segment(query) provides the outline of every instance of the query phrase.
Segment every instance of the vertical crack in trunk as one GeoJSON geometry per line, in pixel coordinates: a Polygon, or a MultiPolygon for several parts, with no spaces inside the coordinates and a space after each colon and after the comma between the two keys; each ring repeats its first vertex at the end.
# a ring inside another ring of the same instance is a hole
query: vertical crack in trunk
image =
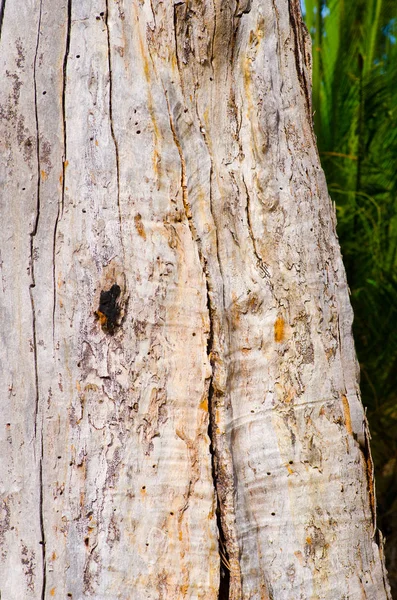
{"type": "Polygon", "coordinates": [[[305,98],[305,107],[307,115],[307,120],[313,131],[312,107],[311,88],[311,60],[310,49],[311,47],[310,36],[302,19],[299,0],[288,0],[290,23],[294,37],[296,69],[300,85],[305,98]]]}
{"type": "Polygon", "coordinates": [[[62,109],[63,137],[62,177],[61,201],[59,207],[59,203],[55,221],[53,239],[53,259],[52,263],[53,273],[53,309],[52,320],[53,340],[55,333],[56,292],[57,291],[56,280],[56,242],[59,220],[64,209],[65,189],[65,184],[67,160],[67,143],[66,120],[66,96],[67,74],[67,66],[70,49],[71,27],[72,0],[68,0],[67,9],[67,25],[65,51],[63,61],[62,99],[61,103],[62,109]]]}
{"type": "Polygon", "coordinates": [[[253,254],[254,254],[256,261],[256,265],[259,271],[261,277],[264,279],[266,278],[269,284],[271,290],[273,291],[273,287],[270,281],[271,278],[268,266],[264,261],[260,254],[258,250],[253,231],[252,226],[250,212],[250,197],[249,190],[247,185],[243,173],[242,176],[242,181],[245,189],[246,197],[246,203],[245,210],[247,223],[247,227],[250,239],[252,243],[253,254]]]}
{"type": "MultiPolygon", "coordinates": [[[[5,10],[6,0],[2,0],[0,8],[0,40],[1,42],[2,31],[4,16],[5,10]]],[[[1,600],[1,597],[0,599],[1,600]]]]}
{"type": "Polygon", "coordinates": [[[213,365],[211,361],[213,346],[213,322],[211,316],[211,303],[208,279],[206,276],[207,302],[207,308],[209,316],[210,328],[207,343],[207,354],[210,359],[212,372],[208,390],[208,405],[209,415],[208,434],[210,441],[210,446],[212,473],[213,482],[217,497],[217,507],[216,511],[218,535],[218,549],[220,560],[219,587],[218,596],[218,600],[229,600],[230,592],[230,566],[225,537],[223,531],[220,510],[220,502],[217,489],[217,466],[216,447],[214,443],[214,430],[216,427],[216,421],[215,417],[216,409],[214,401],[213,370],[213,365]]]}
{"type": "Polygon", "coordinates": [[[227,376],[222,347],[219,337],[220,322],[219,317],[211,299],[211,288],[209,274],[205,271],[207,290],[207,302],[210,324],[210,330],[207,347],[207,351],[212,371],[212,376],[210,380],[208,396],[209,414],[209,435],[211,442],[212,466],[213,478],[217,496],[217,518],[219,541],[220,569],[220,583],[218,600],[241,600],[242,596],[240,561],[240,553],[235,522],[235,507],[234,503],[235,487],[232,457],[224,426],[228,400],[226,394],[225,383],[227,383],[227,376]]]}
{"type": "Polygon", "coordinates": [[[63,143],[64,149],[62,177],[62,188],[61,209],[61,213],[63,215],[65,195],[65,175],[67,164],[67,140],[66,117],[66,98],[67,76],[67,67],[70,50],[71,28],[72,0],[68,0],[67,9],[67,29],[65,51],[63,62],[63,74],[62,97],[62,108],[63,130],[63,143]]]}
{"type": "Polygon", "coordinates": [[[40,528],[41,536],[42,556],[43,570],[42,577],[42,581],[41,600],[45,600],[46,592],[46,543],[44,523],[44,507],[43,496],[44,498],[43,489],[43,470],[42,466],[43,460],[43,450],[44,446],[43,441],[43,430],[41,430],[41,450],[39,474],[40,490],[40,497],[39,501],[40,505],[40,528]]]}
{"type": "Polygon", "coordinates": [[[108,61],[109,83],[109,113],[110,129],[115,151],[117,188],[117,206],[119,221],[120,239],[123,263],[125,258],[125,254],[122,231],[122,219],[120,203],[120,175],[119,152],[118,144],[114,130],[112,97],[113,95],[113,79],[111,53],[110,34],[108,19],[109,17],[109,4],[107,0],[105,2],[106,11],[105,9],[105,22],[107,38],[108,61]]]}
{"type": "Polygon", "coordinates": [[[38,116],[37,95],[36,70],[40,31],[42,7],[42,2],[40,1],[38,28],[34,60],[33,76],[34,98],[35,127],[36,131],[36,150],[37,172],[36,199],[36,213],[32,230],[30,233],[30,270],[31,282],[29,287],[29,291],[32,311],[33,347],[34,354],[35,374],[36,395],[35,408],[35,423],[34,427],[35,437],[37,440],[37,423],[39,404],[39,389],[38,380],[37,357],[36,319],[34,299],[32,290],[35,286],[35,247],[34,243],[38,228],[40,216],[41,189],[40,156],[40,142],[38,116]]]}
{"type": "MultiPolygon", "coordinates": [[[[37,233],[40,219],[41,199],[41,171],[40,148],[40,138],[38,112],[37,91],[37,79],[36,81],[38,49],[39,47],[42,11],[42,0],[40,0],[37,37],[33,67],[34,104],[36,135],[37,184],[36,192],[37,196],[36,205],[36,214],[32,230],[30,234],[30,256],[31,282],[29,289],[32,313],[33,346],[35,377],[35,403],[34,426],[35,439],[37,443],[38,436],[37,425],[39,410],[39,399],[40,401],[38,370],[36,312],[33,291],[36,285],[34,264],[35,260],[35,247],[34,243],[37,233]]],[[[40,441],[39,474],[39,518],[41,538],[40,542],[42,549],[42,580],[41,599],[44,600],[46,593],[46,557],[43,507],[43,468],[42,466],[44,453],[43,442],[43,431],[41,426],[40,441]]]]}
{"type": "Polygon", "coordinates": [[[186,163],[172,116],[167,91],[164,89],[172,135],[179,154],[181,165],[181,183],[183,203],[187,220],[191,233],[193,242],[197,244],[199,257],[203,269],[207,291],[207,303],[210,327],[207,345],[207,351],[212,371],[208,393],[209,417],[209,426],[208,431],[211,442],[212,468],[214,486],[217,496],[217,515],[220,563],[221,567],[218,600],[240,600],[242,596],[240,564],[239,559],[239,548],[235,524],[234,491],[235,493],[232,457],[224,429],[226,406],[228,401],[226,395],[227,371],[225,364],[223,344],[221,340],[222,325],[218,307],[213,299],[212,278],[208,268],[208,262],[202,251],[200,237],[196,230],[188,198],[186,168],[186,163]],[[229,572],[224,576],[224,568],[229,572]],[[222,423],[218,424],[218,415],[222,423]]]}

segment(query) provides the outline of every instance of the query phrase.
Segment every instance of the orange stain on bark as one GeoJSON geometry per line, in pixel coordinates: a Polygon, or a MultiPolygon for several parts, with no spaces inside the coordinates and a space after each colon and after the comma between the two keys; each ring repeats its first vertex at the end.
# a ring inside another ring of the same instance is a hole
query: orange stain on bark
{"type": "Polygon", "coordinates": [[[206,398],[204,398],[200,403],[199,407],[206,412],[208,412],[208,399],[206,398]]]}
{"type": "Polygon", "coordinates": [[[134,220],[135,226],[138,233],[145,241],[146,239],[146,233],[142,222],[142,218],[140,214],[138,213],[139,214],[135,215],[134,220]]]}
{"type": "Polygon", "coordinates": [[[274,327],[274,338],[277,343],[281,343],[284,339],[284,335],[285,331],[284,332],[285,327],[285,323],[282,317],[278,317],[275,322],[274,327]]]}
{"type": "Polygon", "coordinates": [[[353,431],[352,429],[352,425],[350,411],[349,404],[346,396],[342,394],[342,401],[344,414],[345,424],[347,432],[351,435],[353,431]]]}

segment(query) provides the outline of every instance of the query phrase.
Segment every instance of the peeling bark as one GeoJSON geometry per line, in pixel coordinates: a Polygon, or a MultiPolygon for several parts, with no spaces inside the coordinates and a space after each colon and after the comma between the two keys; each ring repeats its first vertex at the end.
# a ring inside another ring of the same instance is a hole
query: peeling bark
{"type": "Polygon", "coordinates": [[[0,593],[5,600],[61,598],[130,599],[210,599],[391,598],[384,569],[382,537],[377,530],[373,471],[351,331],[352,316],[344,270],[335,231],[335,217],[319,161],[311,123],[310,54],[297,0],[225,1],[98,0],[62,3],[45,0],[28,5],[3,0],[0,10],[1,86],[0,92],[1,196],[1,342],[2,395],[0,517],[0,593]]]}

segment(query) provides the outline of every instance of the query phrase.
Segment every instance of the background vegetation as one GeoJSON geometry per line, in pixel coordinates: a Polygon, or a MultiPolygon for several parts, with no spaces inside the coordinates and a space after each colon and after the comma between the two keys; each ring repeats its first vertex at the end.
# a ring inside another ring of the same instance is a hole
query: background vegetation
{"type": "Polygon", "coordinates": [[[393,594],[397,599],[397,170],[397,2],[388,0],[304,0],[303,13],[313,40],[313,87],[314,121],[322,165],[325,171],[331,196],[337,205],[338,233],[343,253],[355,316],[354,335],[361,368],[361,388],[372,435],[372,449],[376,474],[379,526],[386,538],[386,557],[393,594]]]}

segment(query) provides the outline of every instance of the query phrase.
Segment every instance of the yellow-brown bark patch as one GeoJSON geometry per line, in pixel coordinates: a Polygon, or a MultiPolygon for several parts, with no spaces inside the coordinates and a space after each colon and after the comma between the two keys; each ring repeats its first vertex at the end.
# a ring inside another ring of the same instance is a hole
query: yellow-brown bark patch
{"type": "Polygon", "coordinates": [[[345,424],[347,432],[351,435],[352,433],[352,425],[350,411],[349,404],[346,396],[342,394],[342,403],[343,407],[345,424]]]}
{"type": "Polygon", "coordinates": [[[146,239],[146,233],[142,222],[142,218],[140,214],[138,213],[139,214],[135,215],[134,220],[135,226],[138,233],[145,241],[146,239]]]}
{"type": "Polygon", "coordinates": [[[274,338],[277,343],[280,343],[284,341],[285,329],[285,323],[282,317],[278,317],[275,322],[274,327],[274,338]]]}

